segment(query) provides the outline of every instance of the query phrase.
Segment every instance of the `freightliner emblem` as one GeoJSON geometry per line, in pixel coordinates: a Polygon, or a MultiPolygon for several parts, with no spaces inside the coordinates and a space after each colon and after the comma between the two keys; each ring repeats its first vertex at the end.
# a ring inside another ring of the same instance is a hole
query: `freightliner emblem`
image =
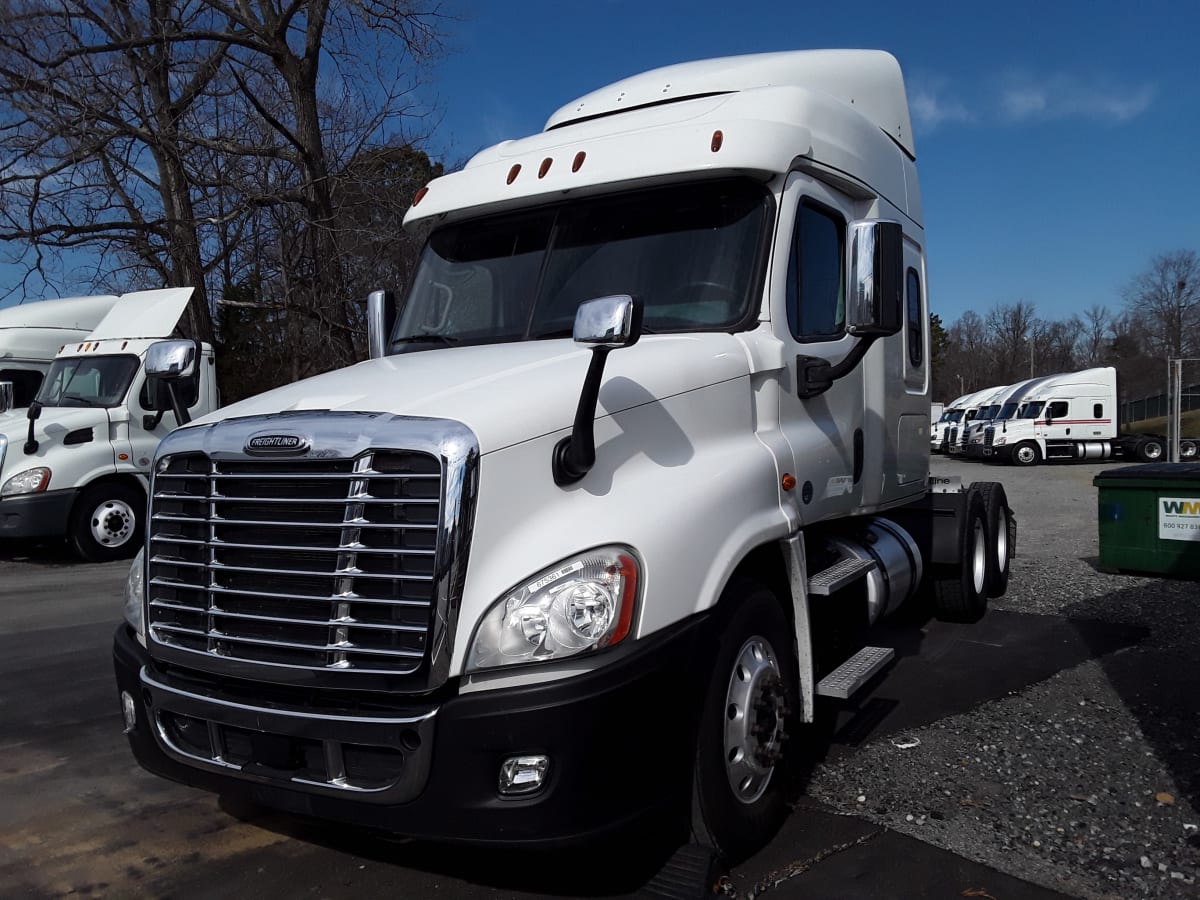
{"type": "Polygon", "coordinates": [[[310,440],[306,437],[294,434],[269,433],[253,435],[249,439],[244,448],[247,453],[259,455],[276,454],[298,454],[307,451],[311,444],[310,440]]]}

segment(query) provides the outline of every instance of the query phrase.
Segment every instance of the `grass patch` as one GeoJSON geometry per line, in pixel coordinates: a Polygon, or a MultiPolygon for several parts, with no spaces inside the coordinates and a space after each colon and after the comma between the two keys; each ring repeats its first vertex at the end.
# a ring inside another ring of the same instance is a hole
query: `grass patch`
{"type": "MultiPolygon", "coordinates": [[[[1127,423],[1122,428],[1123,433],[1146,433],[1167,434],[1167,417],[1164,416],[1127,423]]],[[[1200,409],[1182,413],[1181,420],[1181,434],[1188,437],[1200,436],[1200,409]]]]}

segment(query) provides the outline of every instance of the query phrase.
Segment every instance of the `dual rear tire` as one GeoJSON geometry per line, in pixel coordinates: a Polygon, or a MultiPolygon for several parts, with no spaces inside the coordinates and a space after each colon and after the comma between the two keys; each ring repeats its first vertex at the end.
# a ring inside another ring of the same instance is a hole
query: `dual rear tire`
{"type": "Polygon", "coordinates": [[[986,613],[989,598],[1003,595],[1007,590],[1011,559],[1015,551],[1015,521],[1002,484],[993,482],[974,483],[968,490],[963,512],[963,519],[958,530],[957,563],[932,566],[930,579],[934,611],[939,619],[956,622],[976,622],[986,613]]]}

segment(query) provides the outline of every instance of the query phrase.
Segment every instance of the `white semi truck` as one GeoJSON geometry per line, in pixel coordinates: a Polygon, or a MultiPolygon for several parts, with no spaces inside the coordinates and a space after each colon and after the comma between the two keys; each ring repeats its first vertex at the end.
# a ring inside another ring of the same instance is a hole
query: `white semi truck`
{"type": "Polygon", "coordinates": [[[128,739],[141,765],[163,776],[280,808],[440,840],[519,845],[580,841],[661,814],[720,852],[738,857],[765,841],[787,812],[787,774],[821,696],[845,697],[885,665],[892,649],[869,645],[869,625],[908,600],[926,598],[942,616],[973,621],[1005,587],[1014,522],[999,484],[928,488],[930,375],[923,225],[908,110],[898,63],[885,52],[813,50],[699,61],[645,73],[579,98],[552,114],[543,133],[494,146],[417,193],[405,225],[429,236],[411,282],[398,303],[385,291],[369,298],[371,360],[249,399],[172,432],[155,454],[144,557],[132,567],[113,657],[128,739]]]}
{"type": "MultiPolygon", "coordinates": [[[[1151,462],[1163,460],[1166,449],[1166,438],[1153,434],[1122,434],[1119,429],[1117,375],[1114,367],[1100,367],[1034,379],[1014,417],[985,428],[983,442],[984,456],[1026,467],[1050,460],[1102,460],[1116,457],[1151,462]]],[[[1181,457],[1190,458],[1196,455],[1195,439],[1185,439],[1181,444],[1181,457]]]]}
{"type": "Polygon", "coordinates": [[[999,411],[1004,398],[1011,389],[1010,384],[992,387],[979,392],[964,410],[963,421],[953,431],[953,439],[947,441],[947,452],[953,455],[961,455],[965,453],[972,434],[981,428],[982,424],[989,421],[999,411]]]}
{"type": "Polygon", "coordinates": [[[958,442],[959,435],[973,420],[984,398],[989,395],[995,388],[990,387],[965,394],[958,398],[944,411],[940,425],[931,436],[931,448],[934,452],[949,453],[951,445],[958,442]]]}
{"type": "Polygon", "coordinates": [[[0,415],[11,409],[25,409],[36,395],[47,371],[60,349],[67,345],[83,340],[104,317],[118,298],[114,296],[93,296],[52,299],[0,308],[0,415]]]}
{"type": "Polygon", "coordinates": [[[212,347],[193,346],[189,373],[170,382],[182,405],[174,408],[166,381],[160,389],[145,373],[144,361],[170,347],[178,347],[178,342],[166,342],[187,305],[191,288],[139,292],[102,300],[110,307],[93,329],[58,348],[33,399],[0,415],[0,540],[65,537],[76,553],[86,559],[99,561],[134,555],[142,540],[150,465],[160,439],[180,422],[218,406],[212,347]]]}

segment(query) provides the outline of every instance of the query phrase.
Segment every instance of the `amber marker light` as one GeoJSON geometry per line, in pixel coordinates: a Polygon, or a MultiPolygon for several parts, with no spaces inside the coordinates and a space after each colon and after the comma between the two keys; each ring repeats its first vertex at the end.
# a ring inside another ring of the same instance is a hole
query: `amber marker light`
{"type": "Polygon", "coordinates": [[[544,178],[552,166],[552,158],[545,158],[542,162],[539,169],[538,174],[538,179],[544,178]]]}
{"type": "Polygon", "coordinates": [[[583,151],[579,151],[574,157],[571,169],[573,173],[579,171],[585,160],[587,154],[583,151]]]}
{"type": "Polygon", "coordinates": [[[790,474],[784,474],[781,480],[781,484],[784,491],[790,491],[794,489],[797,483],[796,478],[790,474]]]}
{"type": "Polygon", "coordinates": [[[429,190],[429,186],[424,186],[415,193],[412,202],[412,206],[415,207],[425,197],[429,190]]]}
{"type": "Polygon", "coordinates": [[[620,641],[628,635],[631,629],[637,590],[638,570],[636,562],[629,556],[625,554],[618,555],[619,565],[609,571],[622,576],[622,587],[621,606],[617,623],[613,631],[603,643],[603,646],[610,646],[620,641]]]}
{"type": "Polygon", "coordinates": [[[719,130],[715,130],[712,136],[710,148],[713,153],[718,152],[721,148],[723,144],[723,132],[719,130]]]}
{"type": "Polygon", "coordinates": [[[118,459],[124,461],[129,459],[129,458],[128,454],[123,453],[119,453],[118,455],[118,459]]]}
{"type": "Polygon", "coordinates": [[[519,163],[513,165],[509,171],[507,178],[506,183],[510,185],[515,181],[521,169],[521,165],[519,163]]]}

